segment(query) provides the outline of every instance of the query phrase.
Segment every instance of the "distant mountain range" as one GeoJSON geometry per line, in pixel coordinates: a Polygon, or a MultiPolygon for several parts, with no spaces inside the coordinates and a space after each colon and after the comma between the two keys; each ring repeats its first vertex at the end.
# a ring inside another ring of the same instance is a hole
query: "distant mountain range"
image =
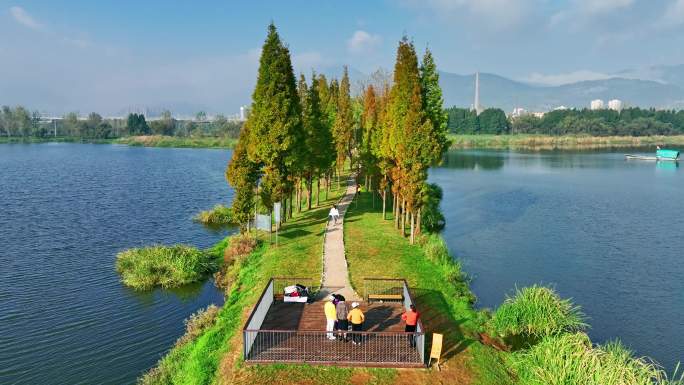
{"type": "MultiPolygon", "coordinates": [[[[531,111],[547,111],[559,106],[582,108],[587,107],[592,99],[602,99],[606,101],[619,98],[629,106],[683,109],[684,105],[684,65],[650,67],[643,70],[626,70],[615,74],[606,79],[583,81],[556,86],[544,86],[513,80],[494,74],[480,73],[480,103],[485,107],[497,107],[509,112],[516,107],[522,107],[531,111]]],[[[445,72],[440,72],[440,82],[444,93],[445,106],[469,107],[473,104],[475,75],[461,75],[445,72]]]]}

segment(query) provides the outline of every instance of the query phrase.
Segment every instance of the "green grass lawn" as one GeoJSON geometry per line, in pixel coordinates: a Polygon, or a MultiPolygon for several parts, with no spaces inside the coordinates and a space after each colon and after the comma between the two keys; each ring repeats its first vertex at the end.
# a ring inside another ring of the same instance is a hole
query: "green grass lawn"
{"type": "MultiPolygon", "coordinates": [[[[261,245],[246,258],[238,260],[230,269],[234,277],[232,287],[213,325],[205,330],[195,339],[172,349],[149,374],[141,379],[141,384],[200,384],[229,383],[234,384],[271,383],[272,377],[266,374],[278,370],[278,367],[246,367],[242,365],[240,355],[242,343],[240,332],[251,308],[255,303],[269,279],[275,276],[295,276],[320,280],[322,269],[322,242],[329,206],[339,199],[344,190],[344,186],[337,190],[335,183],[326,201],[322,196],[321,207],[295,214],[294,218],[285,223],[280,232],[278,248],[268,242],[271,237],[260,235],[261,245]]],[[[339,373],[333,373],[328,377],[317,369],[308,371],[286,366],[283,370],[283,378],[296,378],[300,375],[312,375],[327,379],[339,377],[339,373]]],[[[221,255],[228,242],[223,241],[210,251],[215,255],[221,255]]]]}

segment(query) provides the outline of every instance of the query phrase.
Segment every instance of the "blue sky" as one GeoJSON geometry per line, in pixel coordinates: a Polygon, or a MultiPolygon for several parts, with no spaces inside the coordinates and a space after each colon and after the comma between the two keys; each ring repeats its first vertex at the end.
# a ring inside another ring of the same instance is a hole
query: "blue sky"
{"type": "Polygon", "coordinates": [[[578,80],[598,79],[624,69],[684,63],[684,0],[409,0],[387,1],[270,1],[250,2],[216,1],[0,1],[0,104],[19,105],[59,114],[69,111],[115,113],[130,106],[181,106],[231,114],[248,101],[254,84],[258,56],[268,23],[273,20],[292,52],[296,71],[330,71],[345,64],[368,74],[379,67],[392,68],[397,40],[405,33],[412,38],[421,52],[428,44],[434,53],[440,70],[458,73],[491,72],[519,80],[555,85],[578,80]]]}

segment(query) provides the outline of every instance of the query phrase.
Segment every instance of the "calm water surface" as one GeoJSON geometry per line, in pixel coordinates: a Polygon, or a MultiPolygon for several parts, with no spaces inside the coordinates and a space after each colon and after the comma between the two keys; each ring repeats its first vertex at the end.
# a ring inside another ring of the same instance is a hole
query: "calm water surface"
{"type": "Polygon", "coordinates": [[[448,153],[444,166],[431,171],[430,180],[442,186],[444,193],[442,206],[447,222],[444,235],[452,252],[462,259],[466,269],[474,278],[472,286],[482,307],[497,307],[514,288],[539,283],[554,285],[562,297],[572,297],[589,317],[591,338],[598,342],[619,338],[639,354],[650,356],[670,370],[684,357],[684,167],[674,164],[624,160],[623,152],[545,153],[524,153],[489,151],[456,151],[448,153]]]}
{"type": "Polygon", "coordinates": [[[194,214],[217,203],[230,203],[232,195],[222,175],[231,152],[215,150],[134,148],[123,146],[67,144],[39,144],[35,145],[0,145],[0,329],[0,384],[131,384],[143,372],[153,366],[183,332],[183,320],[200,308],[223,302],[222,296],[210,282],[170,291],[135,292],[122,286],[114,269],[115,253],[127,248],[158,243],[184,243],[207,248],[227,234],[207,231],[190,220],[194,214]]]}

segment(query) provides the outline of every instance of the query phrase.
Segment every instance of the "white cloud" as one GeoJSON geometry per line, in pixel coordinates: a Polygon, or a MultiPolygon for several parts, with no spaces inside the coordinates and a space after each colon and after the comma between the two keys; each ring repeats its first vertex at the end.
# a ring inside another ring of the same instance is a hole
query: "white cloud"
{"type": "Polygon", "coordinates": [[[378,35],[369,33],[363,30],[358,30],[354,32],[351,38],[347,40],[347,46],[349,51],[354,54],[359,54],[370,53],[374,51],[382,42],[382,37],[378,35]]]}
{"type": "Polygon", "coordinates": [[[662,19],[663,23],[667,26],[676,26],[684,24],[684,0],[674,0],[667,8],[664,15],[662,19]]]}
{"type": "Polygon", "coordinates": [[[452,22],[455,17],[464,16],[475,16],[479,22],[483,22],[494,29],[499,30],[509,28],[518,25],[524,20],[526,15],[530,15],[534,10],[535,6],[543,2],[539,0],[403,0],[404,4],[417,9],[429,9],[437,16],[445,20],[452,22]]]}
{"type": "Polygon", "coordinates": [[[27,27],[35,30],[39,30],[43,28],[43,25],[36,20],[27,12],[22,8],[18,6],[12,6],[10,9],[10,13],[15,20],[19,23],[27,27]]]}
{"type": "Polygon", "coordinates": [[[600,14],[604,13],[611,12],[624,8],[628,8],[633,5],[635,0],[578,0],[577,2],[582,11],[591,14],[600,14]]]}
{"type": "Polygon", "coordinates": [[[607,74],[585,70],[581,70],[572,72],[556,74],[549,74],[533,73],[527,77],[520,80],[527,82],[541,85],[554,86],[573,83],[581,81],[599,80],[611,78],[612,76],[607,74]]]}

